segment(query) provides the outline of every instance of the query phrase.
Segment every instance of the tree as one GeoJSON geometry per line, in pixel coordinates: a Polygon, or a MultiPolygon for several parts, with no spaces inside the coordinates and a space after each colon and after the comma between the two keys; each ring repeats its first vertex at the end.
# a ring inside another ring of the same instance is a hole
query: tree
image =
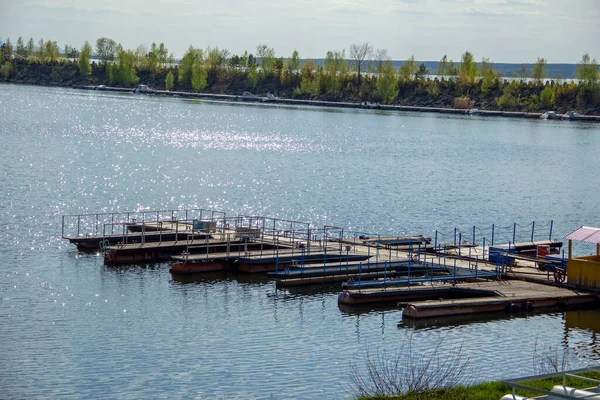
{"type": "Polygon", "coordinates": [[[320,84],[319,80],[315,77],[313,72],[318,68],[312,59],[306,59],[301,73],[302,77],[299,90],[298,89],[299,94],[316,95],[320,95],[320,84]]]}
{"type": "Polygon", "coordinates": [[[464,83],[473,83],[477,75],[477,66],[473,56],[470,52],[466,51],[461,58],[461,62],[459,68],[459,76],[460,80],[464,83]]]}
{"type": "Polygon", "coordinates": [[[35,49],[35,56],[40,63],[43,63],[44,59],[45,47],[45,43],[43,39],[38,40],[38,44],[35,49]]]}
{"type": "Polygon", "coordinates": [[[118,53],[117,81],[124,86],[129,87],[136,83],[139,79],[136,74],[134,66],[135,62],[135,53],[131,50],[125,50],[121,49],[118,53]]]}
{"type": "Polygon", "coordinates": [[[192,67],[192,73],[191,82],[192,88],[198,92],[206,88],[207,84],[207,73],[201,60],[196,59],[192,67]]]}
{"type": "Polygon", "coordinates": [[[482,79],[481,82],[481,90],[484,95],[488,94],[495,85],[495,81],[496,75],[493,68],[493,62],[488,59],[490,58],[483,58],[480,65],[479,69],[479,73],[482,79]]]}
{"type": "Polygon", "coordinates": [[[64,53],[65,57],[70,58],[70,59],[79,58],[80,54],[79,50],[76,47],[68,45],[65,45],[64,49],[64,53]]]}
{"type": "Polygon", "coordinates": [[[398,77],[395,69],[392,63],[391,59],[388,55],[386,50],[381,49],[376,52],[376,62],[377,60],[376,69],[377,76],[376,85],[376,90],[383,103],[391,103],[397,96],[399,91],[398,84],[398,77]]]}
{"type": "Polygon", "coordinates": [[[547,85],[548,86],[545,86],[540,95],[540,104],[544,109],[548,110],[553,108],[555,103],[555,96],[553,88],[551,86],[547,85]]]}
{"type": "Polygon", "coordinates": [[[30,38],[26,45],[27,57],[29,58],[34,56],[35,48],[33,38],[30,38]]]}
{"type": "Polygon", "coordinates": [[[454,64],[452,60],[448,60],[447,55],[444,55],[438,64],[437,73],[437,75],[441,77],[442,79],[448,75],[451,75],[451,71],[453,67],[454,64]]]}
{"type": "Polygon", "coordinates": [[[91,73],[91,65],[90,63],[92,51],[92,47],[87,40],[85,41],[81,49],[78,62],[78,66],[80,74],[88,77],[91,73]]]}
{"type": "Polygon", "coordinates": [[[539,83],[543,81],[547,74],[546,60],[543,58],[539,58],[539,56],[536,62],[533,66],[533,72],[532,77],[533,77],[535,81],[539,83]]]}
{"type": "Polygon", "coordinates": [[[174,76],[172,72],[170,71],[169,71],[166,76],[165,79],[165,88],[167,91],[172,89],[174,85],[174,76]]]}
{"type": "Polygon", "coordinates": [[[184,55],[179,66],[178,71],[178,87],[182,88],[186,88],[191,86],[192,80],[192,70],[194,64],[202,59],[202,50],[190,46],[184,55]]]}
{"type": "Polygon", "coordinates": [[[413,56],[404,62],[400,68],[399,73],[400,80],[406,82],[412,79],[416,74],[418,70],[417,64],[413,54],[413,56]]]}
{"type": "Polygon", "coordinates": [[[17,41],[15,52],[16,58],[20,60],[25,60],[27,57],[27,50],[24,44],[22,37],[19,37],[17,41]]]}
{"type": "Polygon", "coordinates": [[[291,57],[288,60],[287,65],[288,69],[292,71],[296,71],[299,70],[300,66],[300,59],[298,51],[294,50],[291,57]]]}
{"type": "Polygon", "coordinates": [[[338,93],[342,86],[342,82],[347,73],[347,65],[345,61],[345,50],[339,51],[328,51],[326,56],[324,70],[325,88],[328,94],[335,95],[338,93]]]}
{"type": "Polygon", "coordinates": [[[275,66],[275,50],[272,48],[268,48],[265,44],[261,44],[257,46],[257,57],[261,59],[261,67],[265,74],[271,74],[275,66]]]}
{"type": "Polygon", "coordinates": [[[43,59],[46,61],[53,62],[57,61],[60,56],[58,45],[56,41],[47,40],[44,44],[44,46],[43,59]]]}
{"type": "Polygon", "coordinates": [[[106,63],[109,61],[113,61],[118,53],[123,52],[119,45],[113,40],[105,37],[103,37],[96,40],[96,53],[100,59],[102,63],[106,63]]]}
{"type": "Polygon", "coordinates": [[[9,38],[7,38],[5,42],[3,44],[1,48],[2,54],[4,61],[9,62],[12,60],[13,54],[13,48],[9,38]]]}
{"type": "Polygon", "coordinates": [[[367,62],[369,57],[371,57],[373,50],[372,46],[369,43],[365,42],[361,44],[351,44],[349,48],[349,55],[351,60],[351,64],[357,72],[358,80],[358,88],[361,84],[361,72],[364,68],[367,62]]]}
{"type": "Polygon", "coordinates": [[[424,79],[427,74],[427,69],[425,64],[423,63],[421,63],[415,75],[415,79],[417,80],[424,79]]]}
{"type": "Polygon", "coordinates": [[[598,66],[596,59],[590,60],[590,55],[587,53],[582,56],[582,60],[578,63],[575,74],[576,78],[588,84],[592,85],[596,83],[599,79],[599,75],[598,66]]]}

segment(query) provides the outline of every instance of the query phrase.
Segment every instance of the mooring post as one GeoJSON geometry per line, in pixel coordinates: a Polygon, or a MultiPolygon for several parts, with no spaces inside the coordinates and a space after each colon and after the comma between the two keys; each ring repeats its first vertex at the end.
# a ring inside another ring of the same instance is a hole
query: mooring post
{"type": "Polygon", "coordinates": [[[492,224],[492,228],[491,241],[491,246],[495,245],[494,244],[494,234],[495,226],[496,225],[492,224]]]}
{"type": "Polygon", "coordinates": [[[485,241],[486,241],[485,237],[483,237],[482,244],[482,257],[485,261],[485,241]]]}
{"type": "Polygon", "coordinates": [[[435,233],[434,250],[435,251],[437,250],[438,236],[438,232],[436,228],[435,233]]]}
{"type": "Polygon", "coordinates": [[[456,246],[457,233],[457,229],[455,226],[454,231],[454,246],[456,246]]]}
{"type": "Polygon", "coordinates": [[[534,233],[535,225],[535,221],[532,222],[532,227],[531,242],[535,241],[534,240],[534,233]]]}
{"type": "Polygon", "coordinates": [[[362,268],[362,262],[359,262],[359,270],[358,283],[358,287],[360,293],[361,288],[361,284],[362,268]]]}
{"type": "Polygon", "coordinates": [[[553,220],[551,220],[550,222],[550,226],[549,239],[547,240],[551,240],[553,227],[553,220]]]}

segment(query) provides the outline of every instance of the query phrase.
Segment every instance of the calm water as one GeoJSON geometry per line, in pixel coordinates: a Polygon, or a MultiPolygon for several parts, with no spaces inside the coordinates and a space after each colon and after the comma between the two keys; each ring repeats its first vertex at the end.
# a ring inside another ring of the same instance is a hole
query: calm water
{"type": "Polygon", "coordinates": [[[350,364],[364,359],[365,351],[394,352],[408,337],[419,352],[431,351],[441,340],[443,352],[464,343],[463,353],[471,358],[479,380],[513,377],[532,373],[533,349],[567,349],[573,368],[600,360],[598,311],[554,313],[512,318],[502,315],[486,320],[445,320],[416,325],[402,321],[401,311],[393,308],[350,310],[337,307],[337,288],[279,291],[264,277],[209,275],[188,281],[173,280],[166,264],[107,268],[96,254],[80,254],[60,237],[60,215],[89,212],[205,207],[236,214],[257,214],[311,222],[319,228],[326,223],[367,232],[433,235],[438,228],[441,240],[449,240],[454,226],[467,233],[476,224],[478,239],[495,223],[497,236],[510,237],[514,221],[522,238],[531,236],[531,222],[536,220],[536,237],[548,236],[549,220],[555,220],[553,236],[559,238],[581,225],[600,226],[598,180],[600,141],[600,125],[556,121],[470,118],[460,116],[227,104],[0,84],[0,398],[342,398],[351,396],[346,379],[350,364]]]}

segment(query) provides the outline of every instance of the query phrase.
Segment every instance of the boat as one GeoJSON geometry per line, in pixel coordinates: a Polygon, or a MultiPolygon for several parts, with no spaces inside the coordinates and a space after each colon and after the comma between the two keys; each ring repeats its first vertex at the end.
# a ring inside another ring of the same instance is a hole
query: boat
{"type": "Polygon", "coordinates": [[[266,96],[263,97],[261,101],[264,102],[275,102],[279,99],[277,97],[269,92],[266,96]]]}
{"type": "Polygon", "coordinates": [[[581,115],[578,113],[573,111],[569,111],[564,114],[563,113],[562,119],[567,120],[576,120],[581,118],[581,115]]]}
{"type": "Polygon", "coordinates": [[[556,116],[556,112],[554,111],[548,111],[544,113],[539,117],[542,119],[551,119],[556,116]]]}
{"type": "Polygon", "coordinates": [[[141,84],[134,89],[133,90],[132,92],[138,94],[147,94],[154,93],[154,90],[150,89],[147,85],[141,84]]]}
{"type": "Polygon", "coordinates": [[[466,111],[467,116],[468,115],[478,115],[480,112],[478,108],[472,108],[466,111]]]}
{"type": "Polygon", "coordinates": [[[262,97],[255,95],[247,91],[244,91],[241,96],[236,96],[236,100],[241,101],[262,101],[262,97]]]}

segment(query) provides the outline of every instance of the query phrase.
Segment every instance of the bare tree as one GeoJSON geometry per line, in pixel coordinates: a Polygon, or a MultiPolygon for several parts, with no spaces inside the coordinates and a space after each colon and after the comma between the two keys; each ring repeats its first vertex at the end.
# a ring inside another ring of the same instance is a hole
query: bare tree
{"type": "Polygon", "coordinates": [[[358,85],[360,88],[361,80],[361,70],[364,70],[365,66],[372,54],[373,50],[372,46],[366,42],[361,44],[351,44],[349,48],[349,55],[351,60],[351,64],[355,67],[358,77],[358,85]]]}

